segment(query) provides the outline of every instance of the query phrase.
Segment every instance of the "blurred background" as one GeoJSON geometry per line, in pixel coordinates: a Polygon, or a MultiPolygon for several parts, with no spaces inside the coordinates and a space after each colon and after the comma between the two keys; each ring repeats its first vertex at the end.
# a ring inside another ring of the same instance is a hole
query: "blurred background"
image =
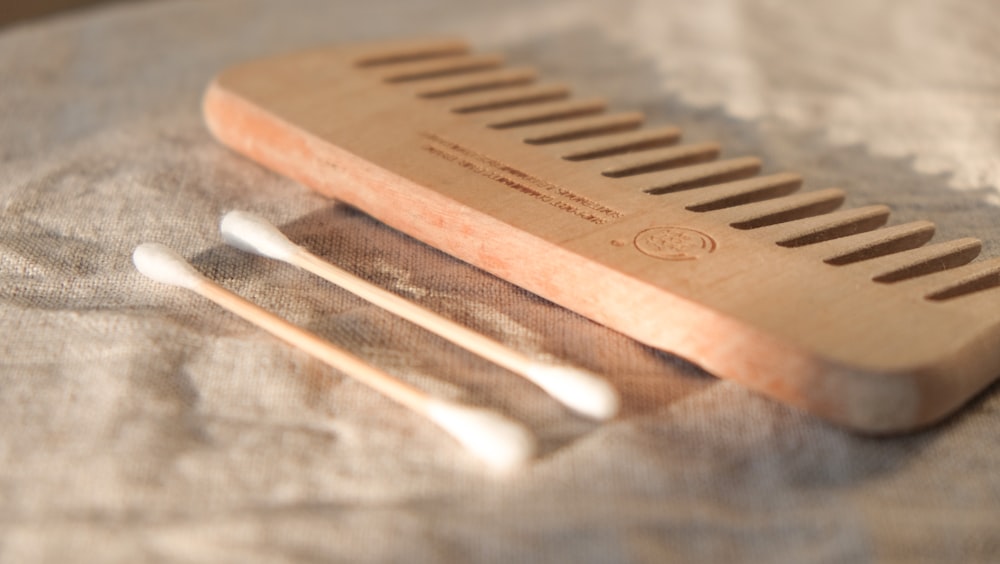
{"type": "Polygon", "coordinates": [[[15,22],[27,20],[59,12],[102,3],[110,3],[114,0],[37,0],[28,2],[13,0],[0,0],[0,26],[4,26],[15,22]]]}

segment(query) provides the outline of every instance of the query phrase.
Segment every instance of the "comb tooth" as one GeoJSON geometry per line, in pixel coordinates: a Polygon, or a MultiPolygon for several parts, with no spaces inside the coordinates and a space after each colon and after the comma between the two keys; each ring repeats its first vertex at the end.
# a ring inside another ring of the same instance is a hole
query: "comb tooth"
{"type": "Polygon", "coordinates": [[[567,98],[570,91],[569,87],[563,84],[544,84],[540,85],[514,86],[498,91],[490,91],[468,94],[460,97],[451,108],[452,112],[464,114],[495,110],[567,98]]]}
{"type": "Polygon", "coordinates": [[[415,92],[418,96],[426,98],[437,98],[509,86],[526,84],[534,81],[537,75],[536,70],[529,68],[506,68],[503,69],[480,71],[474,73],[423,80],[416,84],[415,92]]]}
{"type": "Polygon", "coordinates": [[[740,206],[717,212],[734,228],[746,230],[773,225],[826,213],[838,209],[845,199],[844,191],[835,187],[811,192],[799,193],[740,206]]]}
{"type": "Polygon", "coordinates": [[[608,177],[617,178],[652,172],[709,161],[717,157],[720,151],[719,143],[707,142],[632,153],[626,155],[609,157],[594,162],[603,168],[602,174],[608,177]]]}
{"type": "Polygon", "coordinates": [[[644,115],[639,112],[626,112],[616,114],[587,117],[569,120],[554,124],[546,124],[528,127],[517,131],[525,143],[536,145],[555,143],[583,138],[613,132],[634,129],[639,127],[644,119],[644,115]]]}
{"type": "Polygon", "coordinates": [[[469,46],[465,41],[458,39],[438,39],[434,40],[425,40],[390,43],[367,49],[354,60],[357,67],[374,67],[463,54],[469,52],[469,46]]]}
{"type": "Polygon", "coordinates": [[[486,55],[462,55],[424,60],[411,61],[397,64],[387,67],[379,73],[384,81],[392,83],[414,81],[494,68],[501,66],[504,60],[502,56],[490,54],[486,55]]]}
{"type": "Polygon", "coordinates": [[[754,157],[742,157],[732,159],[688,166],[664,171],[622,178],[618,180],[622,186],[638,189],[651,194],[666,194],[715,184],[748,177],[757,173],[761,166],[761,160],[754,157]]]}
{"type": "MultiPolygon", "coordinates": [[[[943,301],[963,297],[973,293],[1000,288],[1000,257],[985,261],[958,267],[953,278],[941,281],[946,282],[923,296],[927,299],[934,301],[943,301]]],[[[952,274],[950,270],[942,274],[952,274]]]]}
{"type": "Polygon", "coordinates": [[[981,249],[981,241],[970,238],[963,238],[917,248],[872,259],[847,267],[860,269],[869,274],[871,279],[877,282],[891,283],[949,269],[968,263],[978,255],[981,249]]]}
{"type": "Polygon", "coordinates": [[[925,221],[918,221],[885,228],[810,245],[807,249],[821,257],[824,262],[833,265],[846,265],[912,249],[919,247],[929,241],[935,232],[935,224],[925,221]]]}
{"type": "Polygon", "coordinates": [[[994,288],[1000,287],[1000,256],[987,260],[974,262],[942,272],[931,274],[903,284],[915,283],[916,288],[926,299],[934,301],[943,301],[994,288]]]}
{"type": "Polygon", "coordinates": [[[891,211],[886,205],[874,205],[865,207],[842,210],[761,228],[760,235],[769,238],[784,247],[800,247],[876,229],[884,225],[888,219],[891,211]]]}
{"type": "Polygon", "coordinates": [[[575,117],[597,114],[603,112],[607,106],[607,100],[594,98],[592,99],[561,101],[551,102],[524,107],[491,112],[483,116],[488,126],[497,129],[503,129],[527,126],[575,117]]]}
{"type": "Polygon", "coordinates": [[[681,135],[681,130],[674,126],[665,126],[656,128],[608,134],[599,137],[564,143],[553,147],[563,159],[573,161],[581,161],[606,157],[671,145],[677,142],[681,135]]]}
{"type": "Polygon", "coordinates": [[[723,183],[700,189],[684,196],[687,203],[686,209],[697,212],[705,212],[728,208],[786,195],[793,193],[801,187],[802,179],[801,175],[787,172],[723,183]]]}

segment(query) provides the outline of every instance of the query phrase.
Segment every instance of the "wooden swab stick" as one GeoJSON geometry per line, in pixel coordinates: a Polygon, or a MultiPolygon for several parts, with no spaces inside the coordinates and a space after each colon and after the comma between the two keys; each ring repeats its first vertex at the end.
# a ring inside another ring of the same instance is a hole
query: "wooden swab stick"
{"type": "Polygon", "coordinates": [[[132,261],[140,272],[153,280],[191,290],[290,344],[299,348],[410,409],[428,418],[453,437],[473,454],[497,470],[508,471],[520,466],[533,456],[536,446],[532,434],[523,426],[492,411],[434,397],[368,364],[348,352],[252,303],[206,278],[174,251],[160,244],[148,243],[135,248],[132,261]]]}
{"type": "Polygon", "coordinates": [[[370,283],[331,264],[291,241],[272,224],[257,215],[234,210],[223,217],[221,227],[223,238],[229,244],[252,253],[280,260],[307,270],[368,301],[432,332],[535,383],[551,396],[577,412],[596,419],[609,419],[617,413],[619,402],[617,393],[608,382],[586,371],[570,366],[548,364],[536,361],[506,346],[370,283]]]}

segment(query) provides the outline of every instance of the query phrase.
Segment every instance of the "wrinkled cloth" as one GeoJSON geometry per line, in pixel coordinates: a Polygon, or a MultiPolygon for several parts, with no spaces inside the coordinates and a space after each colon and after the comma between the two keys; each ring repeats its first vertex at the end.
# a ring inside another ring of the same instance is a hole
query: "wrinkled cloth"
{"type": "Polygon", "coordinates": [[[17,562],[985,562],[1000,559],[1000,391],[995,385],[942,425],[900,438],[860,437],[717,378],[671,355],[652,350],[403,235],[343,204],[325,199],[226,150],[211,138],[200,117],[200,97],[215,72],[242,60],[322,44],[439,34],[457,35],[611,101],[615,108],[643,110],[651,123],[679,124],[690,141],[719,140],[726,155],[760,155],[767,170],[801,171],[808,187],[844,186],[850,205],[890,202],[895,222],[929,218],[938,224],[937,240],[970,235],[984,239],[985,255],[1000,254],[1000,19],[994,2],[866,1],[786,3],[761,0],[464,3],[456,0],[351,2],[249,1],[116,3],[8,27],[0,37],[0,562],[17,562]],[[413,384],[439,395],[488,406],[524,421],[539,437],[542,453],[524,472],[498,479],[429,422],[191,293],[146,280],[130,265],[131,250],[147,240],[171,245],[211,278],[413,384]],[[571,415],[526,382],[303,272],[222,246],[217,229],[219,216],[232,208],[265,214],[296,240],[354,273],[538,358],[558,357],[607,376],[623,395],[623,412],[602,425],[571,415]]]}

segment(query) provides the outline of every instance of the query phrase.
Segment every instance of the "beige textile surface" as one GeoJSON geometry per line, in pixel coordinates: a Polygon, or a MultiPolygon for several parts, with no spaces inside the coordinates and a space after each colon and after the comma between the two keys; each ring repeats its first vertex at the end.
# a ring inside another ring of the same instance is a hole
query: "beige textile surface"
{"type": "Polygon", "coordinates": [[[840,185],[850,192],[849,204],[890,202],[897,222],[925,217],[940,223],[939,238],[972,234],[985,239],[987,256],[1000,254],[1000,19],[996,2],[871,1],[789,3],[763,0],[554,2],[279,2],[251,1],[122,3],[9,27],[0,36],[0,562],[630,562],[700,561],[809,562],[983,562],[1000,560],[1000,396],[996,385],[940,427],[906,437],[882,439],[855,436],[761,397],[589,322],[241,159],[214,143],[200,121],[199,96],[215,71],[240,60],[317,44],[438,33],[459,34],[578,86],[581,92],[607,95],[617,108],[645,110],[651,122],[680,124],[690,140],[720,140],[727,155],[761,154],[768,170],[800,170],[811,188],[840,185]],[[541,439],[543,455],[523,473],[506,480],[492,478],[437,428],[195,296],[145,280],[129,264],[130,250],[145,240],[170,244],[218,281],[433,392],[495,407],[527,422],[541,439]],[[219,214],[234,207],[263,213],[308,247],[363,276],[529,353],[562,357],[608,376],[625,398],[621,417],[601,426],[574,417],[511,375],[291,268],[222,247],[216,229],[219,214]]]}

